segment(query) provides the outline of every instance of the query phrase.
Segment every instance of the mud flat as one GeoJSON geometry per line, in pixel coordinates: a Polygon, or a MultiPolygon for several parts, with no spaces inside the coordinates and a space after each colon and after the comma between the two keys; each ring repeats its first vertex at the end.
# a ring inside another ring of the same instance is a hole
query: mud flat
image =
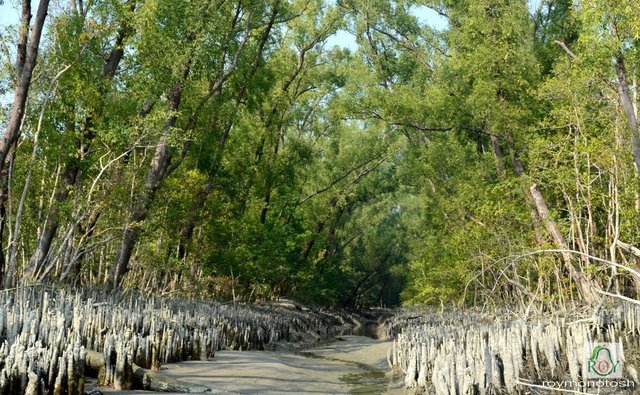
{"type": "MultiPolygon", "coordinates": [[[[166,375],[184,381],[209,387],[215,393],[268,394],[365,394],[402,393],[402,383],[394,384],[388,372],[387,352],[392,343],[379,341],[363,336],[340,336],[332,343],[296,354],[284,352],[262,351],[238,351],[226,350],[217,352],[215,357],[206,361],[189,361],[169,364],[162,368],[161,372],[166,375]]],[[[115,395],[150,394],[168,394],[139,391],[118,391],[101,388],[102,393],[115,395]]]]}

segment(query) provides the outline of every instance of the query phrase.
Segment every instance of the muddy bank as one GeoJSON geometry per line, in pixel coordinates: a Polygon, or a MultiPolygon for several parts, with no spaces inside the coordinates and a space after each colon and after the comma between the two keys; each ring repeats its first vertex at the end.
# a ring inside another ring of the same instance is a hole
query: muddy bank
{"type": "MultiPolygon", "coordinates": [[[[398,383],[394,384],[388,372],[387,355],[391,342],[378,341],[368,337],[347,335],[338,337],[334,342],[323,346],[306,350],[297,354],[269,351],[238,351],[226,350],[218,352],[215,357],[206,361],[189,361],[166,365],[161,370],[163,374],[192,383],[206,386],[223,393],[263,394],[364,394],[401,393],[402,384],[398,383]]],[[[106,394],[121,395],[144,394],[168,394],[139,391],[117,391],[100,388],[106,394]]]]}

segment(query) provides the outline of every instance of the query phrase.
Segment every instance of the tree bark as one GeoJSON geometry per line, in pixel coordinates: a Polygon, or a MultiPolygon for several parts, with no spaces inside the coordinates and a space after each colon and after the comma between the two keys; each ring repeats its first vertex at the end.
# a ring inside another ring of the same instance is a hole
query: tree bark
{"type": "MultiPolygon", "coordinates": [[[[36,65],[39,46],[49,6],[49,0],[40,0],[37,11],[36,18],[29,34],[31,15],[31,6],[29,0],[22,0],[22,13],[17,52],[15,74],[16,78],[14,98],[8,123],[0,141],[0,190],[4,191],[8,182],[7,161],[11,151],[17,143],[20,135],[22,122],[25,114],[26,105],[34,69],[36,65]]],[[[3,284],[6,289],[14,286],[15,274],[13,269],[5,268],[3,275],[3,284]]],[[[0,203],[0,222],[4,228],[6,211],[4,207],[6,195],[2,195],[0,203]]],[[[0,255],[4,255],[4,249],[0,238],[0,255]]]]}
{"type": "MultiPolygon", "coordinates": [[[[19,49],[18,54],[17,71],[21,72],[17,80],[15,93],[10,116],[7,127],[0,141],[0,172],[4,167],[9,151],[19,138],[21,124],[24,116],[27,98],[32,79],[33,71],[36,65],[39,46],[41,36],[48,10],[49,0],[41,0],[39,4],[34,24],[31,28],[31,33],[29,37],[24,58],[24,62],[22,65],[21,50],[19,49]]],[[[23,0],[23,9],[30,13],[30,7],[25,7],[24,3],[29,0],[23,0]]],[[[23,44],[21,38],[19,44],[23,44]]],[[[23,23],[25,18],[23,14],[23,23]]],[[[20,29],[24,29],[23,25],[20,29]]]]}
{"type": "Polygon", "coordinates": [[[15,84],[17,85],[21,79],[26,58],[30,21],[32,16],[31,11],[31,1],[22,1],[21,12],[21,17],[19,34],[17,47],[16,62],[14,71],[15,75],[15,84]]]}
{"type": "Polygon", "coordinates": [[[640,177],[640,138],[638,128],[638,123],[632,100],[631,101],[629,86],[627,80],[627,75],[623,56],[619,54],[616,58],[616,70],[618,77],[618,83],[617,88],[619,97],[629,125],[631,133],[631,139],[632,151],[635,162],[636,170],[640,177]]]}
{"type": "Polygon", "coordinates": [[[180,78],[174,85],[168,103],[169,116],[165,123],[140,194],[134,207],[130,213],[129,218],[124,230],[121,244],[119,251],[106,279],[105,284],[110,287],[118,286],[121,282],[123,277],[129,269],[129,262],[139,235],[141,223],[145,220],[156,192],[164,179],[168,176],[171,163],[171,154],[168,144],[169,135],[177,121],[176,113],[179,109],[182,96],[183,86],[190,72],[190,62],[187,63],[180,78]]]}

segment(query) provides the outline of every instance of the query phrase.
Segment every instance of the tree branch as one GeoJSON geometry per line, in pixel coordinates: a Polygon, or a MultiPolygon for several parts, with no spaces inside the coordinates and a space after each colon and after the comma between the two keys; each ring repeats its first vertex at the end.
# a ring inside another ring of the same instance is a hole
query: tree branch
{"type": "Polygon", "coordinates": [[[345,173],[333,180],[326,186],[322,188],[317,190],[311,194],[299,201],[296,205],[297,206],[302,204],[316,196],[328,190],[351,174],[356,170],[365,166],[373,161],[382,157],[382,155],[378,155],[378,156],[371,158],[364,162],[350,169],[345,173]]]}
{"type": "Polygon", "coordinates": [[[573,51],[571,51],[565,43],[559,40],[554,40],[554,43],[560,46],[572,59],[577,60],[578,58],[573,51]]]}
{"type": "Polygon", "coordinates": [[[496,261],[496,263],[502,261],[509,259],[519,260],[529,256],[539,255],[543,254],[552,253],[566,253],[579,255],[587,258],[597,262],[605,263],[618,268],[625,270],[639,278],[640,278],[640,272],[637,271],[625,265],[620,264],[601,258],[580,251],[569,249],[545,249],[543,250],[532,251],[521,255],[515,256],[510,256],[502,258],[496,261]]]}

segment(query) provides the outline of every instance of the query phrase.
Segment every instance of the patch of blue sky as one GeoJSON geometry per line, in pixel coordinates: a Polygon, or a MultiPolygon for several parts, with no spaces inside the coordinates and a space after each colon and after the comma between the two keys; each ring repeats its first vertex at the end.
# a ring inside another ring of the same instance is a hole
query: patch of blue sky
{"type": "Polygon", "coordinates": [[[422,25],[428,25],[433,29],[439,31],[446,30],[448,27],[448,22],[447,18],[441,15],[433,9],[426,6],[420,5],[415,5],[410,8],[410,13],[416,17],[418,21],[422,25]]]}
{"type": "MultiPolygon", "coordinates": [[[[417,18],[418,22],[422,25],[427,25],[436,30],[443,30],[448,27],[448,23],[447,19],[432,9],[425,6],[414,5],[410,8],[409,12],[417,18]]],[[[357,45],[355,36],[351,32],[341,29],[327,39],[327,47],[331,48],[331,47],[336,46],[349,49],[353,51],[357,50],[357,45]]]]}
{"type": "MultiPolygon", "coordinates": [[[[12,26],[16,28],[19,22],[19,9],[18,11],[19,2],[15,0],[0,0],[2,3],[0,6],[0,32],[2,32],[3,40],[7,40],[10,38],[5,34],[8,28],[12,26]]],[[[6,119],[4,119],[9,110],[9,107],[13,99],[13,91],[10,90],[0,93],[0,105],[2,108],[2,114],[0,118],[3,131],[4,129],[6,119]]],[[[9,49],[12,57],[13,56],[15,47],[14,43],[9,41],[4,43],[9,49]]],[[[6,61],[4,53],[0,56],[2,59],[2,63],[6,61]]]]}
{"type": "Polygon", "coordinates": [[[19,20],[19,14],[17,1],[11,0],[5,0],[1,6],[0,4],[0,26],[4,29],[6,26],[18,24],[19,20]]]}
{"type": "Polygon", "coordinates": [[[356,37],[350,32],[344,29],[340,29],[334,34],[328,37],[326,43],[326,47],[329,48],[336,46],[343,48],[347,48],[354,52],[357,48],[356,37]]]}

